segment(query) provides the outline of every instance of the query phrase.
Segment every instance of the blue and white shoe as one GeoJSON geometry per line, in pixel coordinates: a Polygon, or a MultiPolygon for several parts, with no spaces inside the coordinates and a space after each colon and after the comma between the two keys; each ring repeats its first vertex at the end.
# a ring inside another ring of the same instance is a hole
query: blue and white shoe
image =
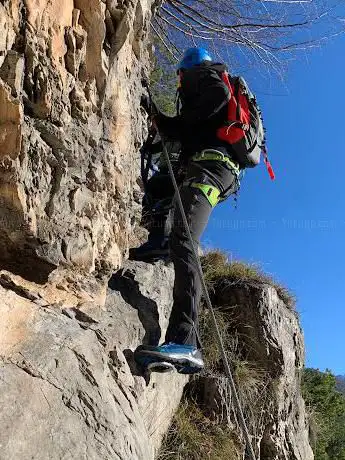
{"type": "Polygon", "coordinates": [[[144,366],[149,370],[154,370],[162,372],[170,371],[174,367],[180,374],[192,374],[200,372],[204,367],[204,362],[200,350],[193,346],[172,343],[168,343],[158,346],[141,345],[137,348],[134,354],[136,362],[144,366]]]}

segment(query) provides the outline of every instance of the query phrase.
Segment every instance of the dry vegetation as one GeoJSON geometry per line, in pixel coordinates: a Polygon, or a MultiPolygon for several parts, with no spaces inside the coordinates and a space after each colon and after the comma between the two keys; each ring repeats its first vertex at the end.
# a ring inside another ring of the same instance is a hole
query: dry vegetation
{"type": "Polygon", "coordinates": [[[261,287],[265,285],[273,286],[276,290],[278,295],[288,308],[292,310],[294,309],[296,300],[294,295],[284,286],[276,281],[270,276],[262,272],[262,271],[258,266],[253,264],[251,265],[241,262],[229,262],[227,255],[220,251],[213,251],[206,254],[202,259],[202,263],[204,272],[208,285],[211,290],[216,288],[221,281],[223,284],[238,286],[245,285],[255,287],[261,287]]]}
{"type": "Polygon", "coordinates": [[[191,400],[185,399],[180,406],[176,414],[167,436],[163,447],[159,455],[158,460],[200,460],[204,459],[213,460],[238,460],[241,458],[237,454],[237,449],[236,442],[230,429],[224,425],[222,426],[211,420],[196,403],[191,400]]]}

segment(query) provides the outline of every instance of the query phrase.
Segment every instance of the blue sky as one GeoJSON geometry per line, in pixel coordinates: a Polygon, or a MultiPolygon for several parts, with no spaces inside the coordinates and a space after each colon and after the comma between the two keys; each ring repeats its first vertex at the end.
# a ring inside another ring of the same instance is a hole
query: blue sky
{"type": "Polygon", "coordinates": [[[266,81],[245,75],[255,91],[264,114],[270,156],[277,177],[275,182],[271,182],[263,165],[247,172],[244,180],[236,211],[230,200],[215,209],[203,238],[203,245],[223,248],[235,258],[259,264],[263,270],[271,274],[296,294],[305,336],[307,365],[323,370],[328,367],[336,374],[345,374],[345,312],[344,307],[345,265],[345,122],[344,118],[345,96],[345,35],[308,54],[308,60],[303,55],[291,64],[283,85],[273,78],[266,81]]]}

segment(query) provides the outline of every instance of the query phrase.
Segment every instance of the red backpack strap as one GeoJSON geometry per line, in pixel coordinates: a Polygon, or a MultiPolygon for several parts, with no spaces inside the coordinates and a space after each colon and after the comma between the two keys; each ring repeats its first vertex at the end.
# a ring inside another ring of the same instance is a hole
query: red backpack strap
{"type": "Polygon", "coordinates": [[[225,71],[221,73],[222,80],[231,92],[232,92],[232,87],[230,81],[228,72],[225,71]]]}
{"type": "Polygon", "coordinates": [[[222,79],[225,85],[229,88],[230,94],[230,99],[228,102],[227,119],[225,124],[217,130],[217,134],[218,138],[230,144],[234,144],[244,138],[249,120],[245,119],[243,120],[241,116],[242,108],[246,109],[248,105],[245,99],[245,97],[240,94],[240,85],[239,78],[231,78],[227,72],[222,72],[222,79]],[[242,106],[241,103],[241,99],[244,99],[242,106]]]}
{"type": "Polygon", "coordinates": [[[227,119],[233,122],[240,119],[237,117],[238,105],[238,100],[236,97],[236,88],[235,86],[230,79],[229,76],[228,72],[224,71],[222,74],[222,79],[225,84],[229,90],[230,94],[230,98],[228,104],[228,110],[227,119]]]}
{"type": "Polygon", "coordinates": [[[272,181],[273,180],[275,179],[275,174],[273,170],[272,166],[269,160],[267,150],[265,145],[263,145],[262,148],[262,152],[265,164],[269,175],[272,181]]]}
{"type": "Polygon", "coordinates": [[[234,96],[237,102],[236,113],[236,120],[240,120],[241,118],[241,114],[240,95],[240,83],[238,78],[236,78],[234,84],[234,96]]]}

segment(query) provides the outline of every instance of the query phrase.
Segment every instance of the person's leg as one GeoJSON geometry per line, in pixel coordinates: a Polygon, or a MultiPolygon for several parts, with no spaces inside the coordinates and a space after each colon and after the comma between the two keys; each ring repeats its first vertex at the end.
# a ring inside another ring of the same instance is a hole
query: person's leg
{"type": "Polygon", "coordinates": [[[152,260],[159,258],[165,258],[169,255],[168,238],[170,231],[170,227],[167,223],[169,212],[171,208],[173,195],[173,186],[169,175],[165,172],[156,174],[147,182],[146,192],[143,200],[142,217],[141,223],[149,232],[147,241],[137,248],[131,248],[129,252],[129,258],[133,260],[141,260],[145,261],[152,260]]]}
{"type": "MultiPolygon", "coordinates": [[[[177,202],[175,200],[174,204],[172,230],[170,236],[170,253],[171,259],[174,265],[175,275],[173,294],[174,303],[169,322],[169,326],[166,334],[165,341],[168,342],[198,346],[196,333],[197,329],[198,305],[201,296],[200,283],[192,248],[192,244],[188,237],[177,202]]],[[[185,185],[180,188],[181,198],[193,240],[194,247],[198,250],[199,240],[207,224],[210,215],[212,211],[212,206],[204,195],[200,189],[193,188],[189,185],[185,185]]]]}
{"type": "Polygon", "coordinates": [[[143,200],[142,217],[142,224],[153,236],[164,235],[164,229],[166,220],[171,206],[174,193],[173,185],[169,174],[165,171],[154,174],[149,180],[147,184],[143,200]]]}
{"type": "MultiPolygon", "coordinates": [[[[174,264],[175,274],[175,279],[173,295],[174,301],[166,337],[166,342],[191,345],[200,348],[198,337],[198,309],[201,296],[201,283],[192,250],[192,246],[182,221],[182,216],[175,198],[174,203],[174,216],[172,230],[170,236],[170,255],[174,264]]],[[[200,240],[213,208],[203,191],[195,187],[195,184],[205,184],[214,186],[222,192],[230,187],[230,191],[235,191],[237,187],[236,179],[229,168],[219,161],[206,162],[191,163],[188,171],[186,180],[180,189],[181,197],[194,244],[197,250],[200,240]]]]}
{"type": "MultiPolygon", "coordinates": [[[[175,269],[174,302],[164,345],[157,346],[143,345],[138,347],[135,352],[135,360],[149,369],[155,368],[161,371],[171,369],[171,364],[181,373],[191,373],[200,372],[204,365],[200,350],[201,345],[198,339],[198,306],[201,294],[201,284],[192,252],[192,247],[183,224],[176,197],[174,203],[174,214],[172,230],[170,237],[170,250],[175,269]]],[[[187,178],[180,188],[181,198],[194,243],[197,247],[212,210],[211,199],[208,193],[211,189],[209,185],[215,187],[222,192],[229,189],[229,194],[237,189],[237,182],[235,177],[229,169],[225,167],[223,163],[215,161],[209,162],[204,161],[199,164],[191,164],[188,169],[187,178]]]]}

